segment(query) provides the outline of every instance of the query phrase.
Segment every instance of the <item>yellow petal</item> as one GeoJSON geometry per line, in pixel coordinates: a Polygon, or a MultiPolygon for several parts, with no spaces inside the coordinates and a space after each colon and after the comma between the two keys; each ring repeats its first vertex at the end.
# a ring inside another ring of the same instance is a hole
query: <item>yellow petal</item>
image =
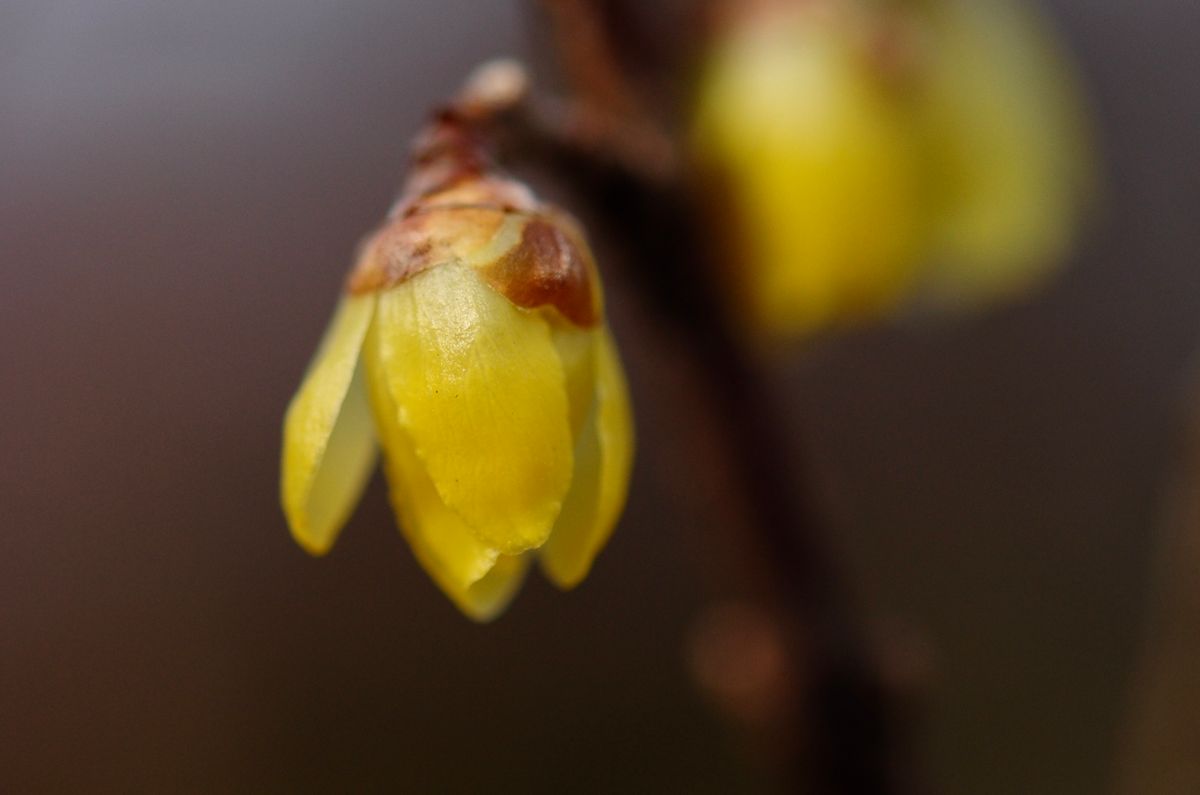
{"type": "MultiPolygon", "coordinates": [[[[509,578],[496,571],[505,556],[480,542],[456,514],[442,503],[422,467],[410,450],[395,457],[389,452],[385,469],[388,479],[392,505],[402,530],[420,564],[443,591],[468,615],[481,620],[492,617],[506,605],[520,585],[520,578],[509,578]]],[[[403,439],[398,446],[405,446],[403,439]]]]}
{"type": "Polygon", "coordinates": [[[432,269],[380,294],[378,325],[381,364],[401,421],[440,498],[486,545],[512,555],[541,545],[550,534],[570,482],[573,464],[564,371],[542,313],[518,308],[492,289],[469,267],[450,263],[432,269]]]}
{"type": "Polygon", "coordinates": [[[939,220],[930,289],[934,296],[948,302],[969,304],[1022,292],[1052,273],[1073,241],[1078,216],[1094,177],[1083,104],[1068,65],[1036,11],[1020,3],[989,0],[943,0],[931,6],[931,50],[935,55],[925,112],[938,184],[939,220]]]}
{"type": "Polygon", "coordinates": [[[375,308],[374,296],[344,297],[299,390],[290,405],[285,418],[281,486],[282,504],[292,533],[297,542],[315,556],[327,552],[360,497],[375,464],[376,449],[369,408],[359,363],[362,345],[375,308]]]}
{"type": "Polygon", "coordinates": [[[387,379],[383,376],[378,351],[378,335],[374,330],[368,337],[365,359],[372,404],[385,454],[385,465],[392,505],[402,530],[420,564],[449,598],[469,617],[482,621],[494,617],[506,606],[520,586],[525,570],[478,540],[454,512],[448,509],[437,494],[423,466],[413,451],[411,442],[399,421],[399,411],[388,390],[387,379]]]}
{"type": "Polygon", "coordinates": [[[571,438],[578,439],[585,422],[592,410],[595,395],[596,373],[595,355],[597,331],[591,328],[580,328],[570,323],[560,322],[552,325],[552,339],[563,367],[568,398],[571,438]]]}
{"type": "Polygon", "coordinates": [[[385,466],[392,505],[402,530],[418,562],[436,584],[465,615],[477,621],[488,621],[500,614],[518,592],[527,571],[525,556],[505,556],[482,544],[440,500],[420,465],[410,453],[397,456],[388,455],[385,466]]]}
{"type": "Polygon", "coordinates": [[[596,556],[610,536],[625,505],[634,449],[634,432],[628,390],[618,355],[608,328],[596,332],[596,393],[593,408],[583,428],[576,446],[576,474],[554,531],[539,553],[539,559],[546,576],[561,588],[571,588],[583,580],[596,556]]]}
{"type": "Polygon", "coordinates": [[[463,593],[454,593],[443,585],[443,589],[468,617],[480,622],[490,621],[499,615],[507,607],[519,590],[527,574],[530,562],[529,555],[510,556],[501,554],[490,572],[463,593]]]}
{"type": "Polygon", "coordinates": [[[442,504],[427,477],[413,457],[405,466],[394,462],[398,460],[389,455],[386,466],[392,505],[404,534],[418,562],[444,594],[466,615],[476,621],[488,621],[500,614],[519,591],[528,567],[526,557],[502,555],[478,541],[455,514],[442,504]]]}

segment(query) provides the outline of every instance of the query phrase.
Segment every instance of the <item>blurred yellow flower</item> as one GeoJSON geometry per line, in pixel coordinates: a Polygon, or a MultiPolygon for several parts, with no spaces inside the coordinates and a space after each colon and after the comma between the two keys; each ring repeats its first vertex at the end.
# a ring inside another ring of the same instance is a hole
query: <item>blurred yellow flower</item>
{"type": "Polygon", "coordinates": [[[694,141],[698,163],[728,194],[718,211],[732,222],[739,272],[732,274],[751,316],[770,333],[796,335],[893,307],[903,296],[914,273],[925,227],[919,140],[901,96],[879,78],[871,58],[868,19],[844,3],[750,4],[718,44],[698,94],[694,141]]]}
{"type": "Polygon", "coordinates": [[[534,556],[551,581],[566,589],[581,582],[623,510],[632,460],[633,432],[627,386],[613,340],[605,324],[598,274],[577,224],[559,211],[537,201],[522,185],[496,176],[479,159],[467,134],[445,119],[419,144],[407,192],[380,230],[367,239],[328,332],[285,418],[281,499],[294,538],[315,556],[327,552],[360,496],[381,445],[392,503],[402,530],[423,568],[465,614],[480,621],[495,617],[515,595],[534,556]]]}
{"type": "Polygon", "coordinates": [[[770,335],[792,337],[880,315],[917,296],[939,305],[973,305],[1023,292],[1053,271],[1072,240],[1092,171],[1082,104],[1064,58],[1032,9],[1011,0],[919,0],[890,4],[845,0],[731,0],[732,16],[716,41],[697,94],[692,140],[696,166],[709,179],[720,229],[728,230],[732,285],[739,290],[748,317],[770,335]]]}

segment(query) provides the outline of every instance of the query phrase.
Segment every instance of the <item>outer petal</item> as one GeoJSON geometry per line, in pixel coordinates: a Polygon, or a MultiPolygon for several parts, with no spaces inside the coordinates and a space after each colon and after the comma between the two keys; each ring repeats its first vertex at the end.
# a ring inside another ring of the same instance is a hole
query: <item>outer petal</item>
{"type": "Polygon", "coordinates": [[[593,409],[580,435],[576,450],[576,475],[554,532],[538,555],[547,578],[562,588],[573,588],[586,576],[595,557],[607,541],[625,505],[634,451],[634,432],[627,385],[615,346],[607,327],[597,332],[595,359],[596,373],[596,396],[593,409]]]}
{"type": "Polygon", "coordinates": [[[327,553],[361,494],[375,464],[376,448],[359,360],[363,342],[375,309],[374,296],[344,297],[299,390],[290,405],[285,418],[281,486],[282,503],[294,539],[313,555],[327,553]]]}
{"type": "Polygon", "coordinates": [[[464,592],[456,591],[453,586],[441,583],[435,572],[434,578],[464,614],[476,621],[485,622],[495,618],[505,610],[519,590],[528,572],[530,560],[528,555],[511,556],[501,555],[490,572],[464,592]]]}
{"type": "MultiPolygon", "coordinates": [[[[593,328],[580,328],[568,323],[555,323],[552,330],[552,339],[563,367],[569,407],[569,419],[572,438],[578,440],[583,428],[593,409],[596,389],[596,348],[597,330],[593,328]]],[[[578,441],[575,449],[578,456],[578,441]]],[[[575,481],[573,477],[572,488],[575,481]]]]}
{"type": "Polygon", "coordinates": [[[378,336],[373,333],[368,339],[366,363],[376,421],[384,448],[391,500],[402,530],[421,565],[439,586],[464,613],[477,620],[489,620],[499,613],[516,593],[523,579],[527,566],[481,543],[456,514],[444,505],[412,448],[412,444],[399,421],[399,412],[391,396],[378,359],[378,336]]]}
{"type": "Polygon", "coordinates": [[[464,614],[476,621],[489,621],[501,613],[515,596],[524,580],[528,567],[527,556],[506,556],[481,544],[454,513],[441,503],[418,462],[415,477],[408,465],[395,465],[390,455],[385,470],[388,476],[392,504],[403,532],[419,563],[439,587],[464,614]]]}
{"type": "Polygon", "coordinates": [[[573,464],[563,368],[554,347],[547,322],[540,313],[519,309],[489,287],[468,267],[450,264],[428,270],[379,295],[380,362],[401,421],[444,504],[460,516],[482,542],[511,555],[540,546],[549,536],[570,482],[573,464]]]}

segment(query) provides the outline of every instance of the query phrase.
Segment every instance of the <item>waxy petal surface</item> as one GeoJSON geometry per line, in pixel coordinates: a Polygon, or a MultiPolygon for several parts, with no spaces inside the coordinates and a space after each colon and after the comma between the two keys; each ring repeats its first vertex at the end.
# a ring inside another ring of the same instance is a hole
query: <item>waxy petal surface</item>
{"type": "Polygon", "coordinates": [[[362,346],[375,309],[375,296],[345,297],[340,304],[300,388],[285,416],[281,487],[282,504],[292,533],[298,543],[315,556],[327,552],[359,499],[373,469],[376,457],[376,446],[364,381],[359,364],[362,346]]]}
{"type": "Polygon", "coordinates": [[[575,478],[553,533],[538,555],[545,575],[561,588],[572,588],[586,576],[597,554],[608,540],[625,505],[635,446],[633,422],[627,384],[614,343],[607,327],[597,332],[595,356],[596,380],[595,403],[577,442],[575,478]]]}
{"type": "Polygon", "coordinates": [[[571,480],[573,465],[565,376],[546,319],[539,312],[520,309],[485,284],[470,267],[447,264],[417,275],[378,296],[379,361],[401,421],[440,498],[484,544],[511,555],[541,546],[551,532],[571,480]]]}
{"type": "Polygon", "coordinates": [[[385,466],[392,505],[401,529],[421,565],[446,595],[468,616],[479,621],[489,620],[499,614],[515,594],[524,578],[525,566],[515,566],[495,549],[484,544],[470,531],[459,516],[444,505],[413,449],[411,441],[400,423],[399,410],[391,396],[378,354],[378,337],[374,332],[368,339],[366,354],[367,371],[379,435],[385,452],[385,466]]]}

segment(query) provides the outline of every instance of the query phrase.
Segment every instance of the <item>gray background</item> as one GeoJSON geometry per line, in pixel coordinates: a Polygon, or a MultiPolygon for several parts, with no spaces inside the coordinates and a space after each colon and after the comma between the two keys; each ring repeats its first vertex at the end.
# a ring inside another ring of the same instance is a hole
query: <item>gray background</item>
{"type": "MultiPolygon", "coordinates": [[[[637,398],[641,453],[628,516],[588,583],[567,597],[533,580],[506,617],[482,629],[462,620],[419,570],[394,530],[377,481],[330,558],[312,562],[289,541],[276,501],[280,417],[326,321],[354,243],[390,203],[407,144],[427,105],[448,94],[475,61],[525,47],[525,16],[517,1],[155,3],[148,0],[5,0],[0,13],[0,787],[10,791],[476,791],[753,791],[767,786],[757,752],[720,723],[688,685],[683,646],[700,607],[737,587],[721,564],[723,496],[696,431],[674,352],[613,276],[610,301],[637,398]]],[[[1090,83],[1108,169],[1107,201],[1068,275],[1037,300],[975,319],[937,325],[905,323],[835,339],[781,363],[776,376],[796,410],[793,431],[819,475],[828,509],[873,618],[918,634],[933,649],[931,692],[921,745],[933,780],[948,793],[1094,793],[1107,787],[1137,650],[1161,491],[1176,445],[1187,365],[1200,344],[1200,148],[1200,5],[1188,0],[1060,0],[1051,6],[1090,83]]]]}

